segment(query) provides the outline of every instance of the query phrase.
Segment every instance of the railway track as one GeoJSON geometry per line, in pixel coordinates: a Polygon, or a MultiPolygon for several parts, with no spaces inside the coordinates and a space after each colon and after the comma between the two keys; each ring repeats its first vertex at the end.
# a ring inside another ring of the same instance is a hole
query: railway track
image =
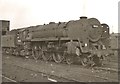
{"type": "MultiPolygon", "coordinates": [[[[76,63],[78,64],[74,63],[76,64],[70,64],[74,66],[77,65],[82,68],[88,68],[98,70],[102,70],[114,72],[118,72],[118,62],[115,61],[117,60],[114,61],[111,59],[108,60],[105,60],[104,62],[104,66],[99,67],[95,66],[96,67],[91,67],[87,66],[89,67],[81,66],[83,65],[76,63]]],[[[31,59],[33,58],[28,58],[28,55],[27,57],[23,58],[25,57],[22,58],[27,59],[31,59]]],[[[39,59],[37,60],[35,61],[37,61],[41,60],[39,59]]],[[[67,64],[65,63],[63,62],[63,64],[67,64]]],[[[49,60],[48,62],[50,62],[49,60]]],[[[9,55],[8,54],[8,56],[9,56],[9,55]]]]}
{"type": "Polygon", "coordinates": [[[119,70],[117,69],[105,67],[94,67],[95,70],[101,70],[113,72],[117,72],[118,74],[119,70]]]}
{"type": "MultiPolygon", "coordinates": [[[[80,80],[72,79],[74,78],[60,77],[59,75],[59,77],[55,75],[50,74],[42,72],[38,71],[40,72],[26,68],[15,65],[12,66],[18,67],[24,69],[28,71],[28,70],[34,72],[41,74],[43,77],[48,77],[46,78],[52,82],[61,82],[57,80],[55,80],[56,78],[59,79],[65,80],[71,82],[80,82],[80,80]]],[[[96,75],[92,75],[84,73],[80,73],[81,77],[87,76],[89,78],[97,79],[105,81],[109,80],[114,81],[115,79],[112,79],[108,78],[110,79],[103,77],[98,76],[96,75]]],[[[2,77],[3,77],[13,82],[17,82],[17,81],[9,78],[3,75],[2,77]]],[[[92,81],[87,81],[90,82],[92,81]]],[[[117,81],[118,80],[116,80],[116,81],[117,81]]]]}
{"type": "MultiPolygon", "coordinates": [[[[96,72],[96,70],[91,70],[91,69],[86,70],[85,66],[84,69],[81,65],[79,70],[85,70],[87,71],[83,73],[80,71],[79,73],[78,70],[76,67],[78,67],[78,65],[70,65],[70,67],[74,68],[76,68],[76,71],[75,69],[73,70],[70,68],[68,68],[72,70],[69,71],[69,73],[65,71],[67,70],[65,69],[64,74],[61,75],[57,74],[60,73],[64,72],[62,70],[57,73],[53,73],[55,72],[57,71],[57,68],[56,71],[55,70],[54,68],[53,72],[54,71],[52,74],[52,71],[50,72],[49,70],[47,73],[47,70],[45,71],[41,70],[37,70],[40,69],[36,66],[32,66],[35,64],[29,64],[33,62],[27,62],[29,63],[25,64],[25,66],[19,64],[17,63],[21,63],[20,60],[17,62],[15,61],[10,63],[10,65],[21,68],[31,71],[38,73],[43,75],[43,76],[48,78],[48,80],[52,80],[52,79],[48,77],[53,77],[53,81],[57,81],[58,82],[57,80],[54,80],[54,78],[62,79],[72,82],[83,82],[88,81],[86,82],[90,81],[88,82],[99,81],[108,81],[106,82],[113,81],[118,81],[117,79],[110,77],[112,78],[105,77],[101,75],[97,75],[97,73],[95,74],[91,74],[92,72],[90,73],[90,71],[89,70],[93,71],[94,72],[96,72]],[[80,74],[78,75],[72,75],[74,74],[80,74]],[[65,73],[66,73],[68,74],[64,75],[65,73]],[[88,71],[89,71],[89,73],[87,73],[88,71]]],[[[50,66],[47,68],[46,68],[42,66],[40,66],[44,68],[44,69],[49,69],[50,67],[50,66]]],[[[62,66],[66,66],[66,64],[62,64],[62,66]]],[[[102,73],[103,73],[107,72],[103,70],[102,73]]],[[[16,59],[20,59],[24,60],[22,58],[18,58],[16,59]]],[[[56,65],[52,64],[55,66],[57,66],[57,63],[56,65]]],[[[29,60],[33,61],[32,59],[29,60]]],[[[57,67],[60,69],[62,68],[57,67]]],[[[45,66],[47,67],[46,64],[45,66]]],[[[67,66],[69,67],[68,64],[67,66]]],[[[109,75],[112,73],[108,74],[109,75]]],[[[50,61],[49,63],[51,63],[50,61]]],[[[115,73],[114,71],[113,73],[115,73]]],[[[9,60],[10,62],[10,59],[9,60]]],[[[7,61],[6,62],[7,64],[7,61]]]]}
{"type": "Polygon", "coordinates": [[[10,78],[6,76],[2,75],[0,75],[2,78],[3,79],[5,79],[9,81],[9,82],[13,82],[17,83],[17,81],[10,78]]]}
{"type": "MultiPolygon", "coordinates": [[[[46,79],[50,82],[59,82],[63,81],[68,82],[77,82],[77,81],[69,79],[63,77],[59,77],[54,75],[42,72],[38,71],[40,72],[26,68],[19,66],[11,64],[10,63],[10,67],[12,65],[13,66],[20,69],[25,69],[23,70],[29,71],[34,73],[36,74],[31,74],[35,76],[40,75],[44,78],[48,78],[46,79]]],[[[24,82],[29,79],[22,79],[22,81],[16,81],[15,78],[17,77],[13,77],[13,79],[9,77],[5,76],[5,74],[4,74],[0,77],[2,77],[12,82],[24,82]]],[[[4,64],[5,66],[5,63],[4,64]]],[[[37,81],[36,80],[36,82],[37,82],[37,81]]]]}

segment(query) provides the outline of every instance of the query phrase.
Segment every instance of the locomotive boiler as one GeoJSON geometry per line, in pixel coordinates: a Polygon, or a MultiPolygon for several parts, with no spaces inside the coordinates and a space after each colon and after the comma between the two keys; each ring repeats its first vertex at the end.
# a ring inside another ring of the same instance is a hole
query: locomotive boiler
{"type": "Polygon", "coordinates": [[[46,61],[50,60],[54,60],[57,63],[65,62],[69,64],[71,64],[78,61],[79,62],[84,66],[91,65],[91,66],[96,65],[101,65],[102,63],[102,58],[103,60],[104,56],[109,54],[108,51],[107,53],[109,41],[108,42],[109,34],[109,26],[106,24],[102,24],[95,18],[80,17],[80,19],[78,20],[72,20],[68,22],[58,22],[60,23],[51,22],[48,24],[33,26],[16,30],[18,32],[14,35],[16,36],[17,44],[14,46],[17,48],[8,48],[13,50],[11,51],[17,52],[16,56],[17,55],[27,56],[31,57],[30,56],[37,60],[37,59],[41,59],[46,61]],[[17,50],[18,48],[19,46],[19,50],[17,50]]]}

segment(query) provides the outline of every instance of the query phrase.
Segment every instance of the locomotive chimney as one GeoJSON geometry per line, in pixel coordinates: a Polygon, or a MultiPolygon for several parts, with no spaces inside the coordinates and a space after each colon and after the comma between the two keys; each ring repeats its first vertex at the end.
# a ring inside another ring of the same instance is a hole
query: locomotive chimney
{"type": "Polygon", "coordinates": [[[87,19],[87,17],[85,16],[81,16],[80,19],[87,19]]]}

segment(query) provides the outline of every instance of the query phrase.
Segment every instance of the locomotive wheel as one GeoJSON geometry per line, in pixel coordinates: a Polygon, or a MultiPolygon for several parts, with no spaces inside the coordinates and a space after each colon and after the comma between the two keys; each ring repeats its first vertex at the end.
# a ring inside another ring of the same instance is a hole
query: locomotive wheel
{"type": "Polygon", "coordinates": [[[42,55],[42,57],[44,61],[48,61],[51,57],[49,54],[49,53],[50,52],[44,51],[42,55]]]}
{"type": "Polygon", "coordinates": [[[39,50],[33,51],[34,55],[33,53],[33,57],[36,61],[39,57],[39,50]]]}
{"type": "Polygon", "coordinates": [[[13,50],[13,55],[16,56],[17,55],[17,51],[15,47],[13,50]]]}
{"type": "Polygon", "coordinates": [[[23,50],[21,50],[20,53],[21,56],[25,56],[25,51],[23,50]]]}
{"type": "Polygon", "coordinates": [[[39,52],[39,48],[36,46],[34,46],[34,48],[32,52],[32,55],[35,60],[38,60],[40,56],[39,52]]]}
{"type": "Polygon", "coordinates": [[[7,54],[10,54],[10,49],[8,47],[7,52],[7,54]]]}
{"type": "Polygon", "coordinates": [[[8,49],[5,48],[3,53],[7,54],[6,51],[8,49]]]}
{"type": "Polygon", "coordinates": [[[15,51],[15,56],[19,56],[19,52],[17,51],[15,51]]]}
{"type": "Polygon", "coordinates": [[[15,55],[15,49],[13,49],[13,51],[12,55],[15,55]]]}
{"type": "Polygon", "coordinates": [[[15,56],[19,56],[20,55],[19,51],[15,48],[13,51],[13,53],[15,56]]]}
{"type": "Polygon", "coordinates": [[[72,55],[68,55],[66,58],[66,63],[70,65],[71,64],[73,64],[74,60],[73,61],[73,56],[72,55]]]}
{"type": "Polygon", "coordinates": [[[5,54],[9,54],[9,49],[7,48],[5,52],[7,53],[5,54]]]}
{"type": "Polygon", "coordinates": [[[2,48],[2,53],[5,54],[5,50],[6,49],[2,48]]]}
{"type": "Polygon", "coordinates": [[[63,59],[63,55],[59,53],[53,53],[53,60],[57,63],[61,63],[63,59]]]}
{"type": "Polygon", "coordinates": [[[89,62],[89,59],[86,57],[81,57],[81,63],[83,66],[87,66],[89,62]]]}
{"type": "Polygon", "coordinates": [[[9,54],[12,55],[13,51],[13,49],[11,47],[9,50],[9,54]]]}

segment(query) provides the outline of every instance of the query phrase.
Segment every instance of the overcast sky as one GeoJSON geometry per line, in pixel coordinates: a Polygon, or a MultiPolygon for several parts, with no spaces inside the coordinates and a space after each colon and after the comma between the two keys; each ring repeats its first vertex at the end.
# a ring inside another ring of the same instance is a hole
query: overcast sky
{"type": "Polygon", "coordinates": [[[110,27],[110,31],[117,32],[118,32],[118,1],[120,0],[0,0],[0,19],[3,20],[10,20],[11,23],[10,27],[11,29],[15,29],[24,27],[38,25],[46,23],[46,24],[50,22],[60,22],[58,21],[66,22],[70,20],[78,20],[80,16],[86,16],[89,18],[94,17],[98,19],[101,23],[107,23],[110,27]]]}

